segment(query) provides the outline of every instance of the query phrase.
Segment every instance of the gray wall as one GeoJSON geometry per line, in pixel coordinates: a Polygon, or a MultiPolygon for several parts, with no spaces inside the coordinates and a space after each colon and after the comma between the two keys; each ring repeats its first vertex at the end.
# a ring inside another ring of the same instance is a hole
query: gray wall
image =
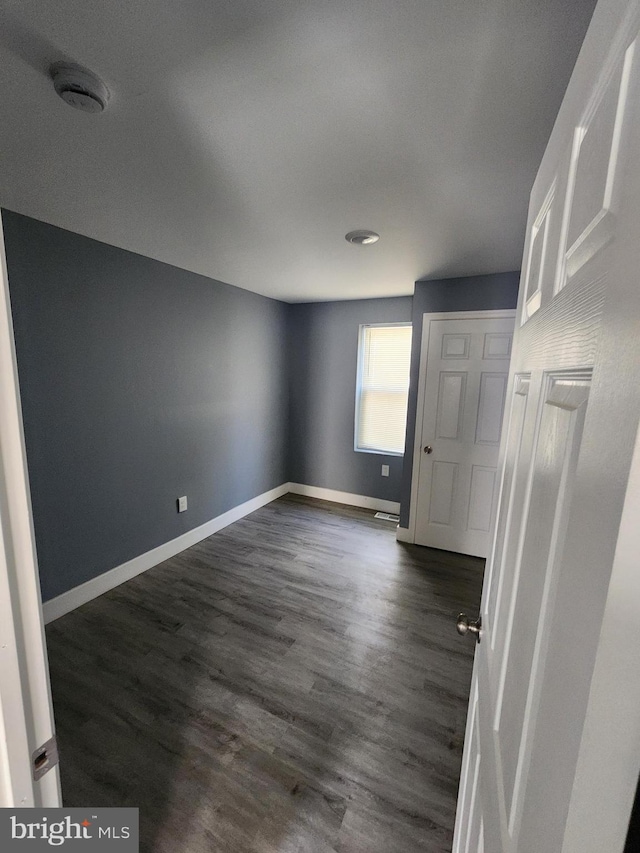
{"type": "Polygon", "coordinates": [[[422,314],[428,312],[516,307],[519,273],[416,283],[415,297],[287,305],[81,236],[11,212],[2,211],[42,591],[44,601],[94,577],[288,480],[402,502],[401,524],[408,524],[422,314]],[[363,323],[406,322],[414,323],[406,459],[396,457],[353,450],[358,328],[363,323]],[[189,511],[178,515],[174,500],[183,493],[189,497],[189,511]],[[381,464],[390,464],[390,477],[381,477],[381,464]]]}
{"type": "Polygon", "coordinates": [[[356,452],[354,448],[354,422],[358,339],[359,325],[369,323],[406,322],[411,320],[411,297],[290,305],[289,311],[290,356],[291,360],[289,465],[290,481],[395,501],[400,501],[403,457],[356,452]],[[390,476],[386,479],[381,476],[381,464],[390,464],[390,476]]]}
{"type": "Polygon", "coordinates": [[[414,442],[420,360],[420,347],[422,335],[422,317],[426,313],[516,308],[520,273],[515,271],[503,273],[469,277],[416,282],[412,307],[413,330],[410,386],[408,410],[405,464],[402,479],[400,525],[408,527],[412,478],[412,457],[414,442]]]}
{"type": "Polygon", "coordinates": [[[288,480],[286,452],[288,389],[286,349],[286,305],[83,237],[4,210],[3,217],[42,593],[45,601],[192,528],[249,499],[288,480]],[[176,497],[187,494],[190,508],[183,514],[176,513],[176,497]]]}

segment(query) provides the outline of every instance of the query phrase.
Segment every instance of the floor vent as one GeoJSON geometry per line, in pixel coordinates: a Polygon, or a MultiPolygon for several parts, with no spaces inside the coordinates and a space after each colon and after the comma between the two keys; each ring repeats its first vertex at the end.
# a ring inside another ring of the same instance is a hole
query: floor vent
{"type": "Polygon", "coordinates": [[[399,523],[399,516],[397,515],[384,512],[376,512],[374,517],[377,519],[388,521],[396,523],[399,523]]]}

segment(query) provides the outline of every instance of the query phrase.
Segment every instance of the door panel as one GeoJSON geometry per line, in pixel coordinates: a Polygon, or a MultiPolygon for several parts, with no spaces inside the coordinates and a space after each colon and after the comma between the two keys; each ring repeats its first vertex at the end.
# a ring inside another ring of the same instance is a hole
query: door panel
{"type": "MultiPolygon", "coordinates": [[[[507,624],[511,627],[504,640],[498,689],[494,700],[495,714],[494,729],[498,736],[500,771],[510,836],[514,835],[526,770],[530,731],[533,724],[533,698],[537,693],[537,680],[544,664],[542,649],[556,571],[561,563],[563,542],[588,396],[588,380],[581,373],[574,379],[561,374],[555,377],[544,376],[546,388],[542,396],[542,409],[531,471],[528,494],[523,495],[527,511],[523,519],[523,543],[514,574],[515,578],[507,624]]],[[[491,635],[491,622],[487,621],[487,634],[491,635]]]]}
{"type": "Polygon", "coordinates": [[[484,359],[502,359],[509,358],[511,354],[512,334],[485,333],[483,356],[484,359]]]}
{"type": "Polygon", "coordinates": [[[623,142],[630,76],[632,71],[636,46],[634,41],[626,51],[623,61],[604,75],[585,111],[583,119],[575,132],[565,212],[566,223],[562,238],[564,255],[558,285],[558,290],[613,237],[620,184],[618,165],[623,142]]]}
{"type": "Polygon", "coordinates": [[[453,359],[460,360],[469,358],[469,351],[471,338],[471,334],[442,334],[442,360],[453,359]]]}
{"type": "Polygon", "coordinates": [[[436,428],[436,438],[456,441],[460,439],[463,419],[467,373],[441,372],[440,376],[436,428]]]}
{"type": "Polygon", "coordinates": [[[491,520],[491,512],[494,502],[494,496],[496,469],[474,465],[472,469],[468,517],[468,529],[489,533],[491,520]]]}
{"type": "Polygon", "coordinates": [[[502,618],[507,608],[501,606],[511,598],[511,585],[514,579],[513,573],[506,568],[516,564],[515,552],[518,537],[513,533],[516,525],[513,521],[514,513],[521,512],[524,505],[528,465],[527,445],[525,438],[526,415],[529,402],[530,375],[515,376],[511,415],[507,433],[502,485],[502,502],[499,510],[493,557],[488,567],[485,582],[488,593],[483,614],[484,622],[488,622],[488,613],[493,614],[493,628],[490,639],[493,650],[501,628],[502,618]]]}
{"type": "Polygon", "coordinates": [[[458,465],[454,463],[437,461],[433,464],[431,486],[430,514],[429,519],[431,524],[451,526],[456,498],[456,491],[458,471],[458,465]]]}
{"type": "Polygon", "coordinates": [[[555,181],[554,181],[536,217],[531,230],[529,254],[527,261],[524,282],[525,299],[522,310],[522,322],[526,322],[540,307],[542,302],[542,291],[549,254],[549,236],[555,190],[555,181]]]}
{"type": "Polygon", "coordinates": [[[497,448],[499,444],[503,415],[508,373],[486,373],[481,373],[478,411],[475,438],[475,443],[493,446],[497,448]]]}

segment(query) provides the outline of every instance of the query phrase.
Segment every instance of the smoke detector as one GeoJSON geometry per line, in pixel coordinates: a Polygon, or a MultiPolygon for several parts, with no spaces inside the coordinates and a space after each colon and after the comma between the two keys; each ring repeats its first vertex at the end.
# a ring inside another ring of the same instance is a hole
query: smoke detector
{"type": "Polygon", "coordinates": [[[345,235],[345,239],[350,243],[356,245],[370,245],[378,241],[380,238],[379,234],[370,230],[357,230],[349,232],[345,235]]]}
{"type": "Polygon", "coordinates": [[[93,73],[77,65],[68,63],[56,63],[51,67],[50,72],[57,94],[69,105],[76,109],[91,113],[100,113],[105,109],[109,100],[110,94],[105,84],[93,73]]]}

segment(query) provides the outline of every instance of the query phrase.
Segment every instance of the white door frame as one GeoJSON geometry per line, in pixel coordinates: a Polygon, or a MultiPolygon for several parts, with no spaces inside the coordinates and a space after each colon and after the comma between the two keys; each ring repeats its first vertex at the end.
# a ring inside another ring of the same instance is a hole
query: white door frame
{"type": "Polygon", "coordinates": [[[398,538],[409,543],[415,543],[415,533],[417,514],[419,473],[420,469],[422,441],[422,433],[424,418],[425,388],[426,381],[430,326],[431,322],[439,320],[506,319],[513,319],[515,324],[516,309],[493,309],[491,310],[467,311],[424,313],[422,317],[422,332],[420,350],[420,362],[416,411],[414,444],[413,451],[409,525],[406,531],[399,528],[398,538]]]}
{"type": "Polygon", "coordinates": [[[54,737],[54,725],[30,497],[4,244],[0,222],[0,807],[53,807],[62,805],[58,766],[53,766],[36,782],[32,770],[32,755],[54,737]]]}

